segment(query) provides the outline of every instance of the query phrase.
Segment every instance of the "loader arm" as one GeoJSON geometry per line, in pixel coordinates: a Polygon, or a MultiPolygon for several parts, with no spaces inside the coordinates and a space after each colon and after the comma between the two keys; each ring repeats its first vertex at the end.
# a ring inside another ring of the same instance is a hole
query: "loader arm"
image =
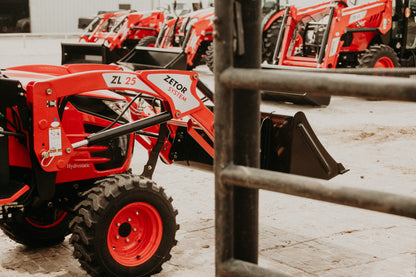
{"type": "Polygon", "coordinates": [[[385,34],[392,28],[392,0],[380,0],[361,5],[348,7],[342,1],[331,1],[330,5],[327,3],[297,10],[295,7],[291,7],[287,22],[283,22],[286,28],[281,46],[280,45],[279,65],[288,66],[296,66],[322,68],[336,68],[340,51],[349,52],[354,51],[358,52],[363,51],[367,48],[373,37],[378,34],[385,34]],[[319,28],[323,28],[322,38],[319,40],[311,39],[311,35],[306,35],[319,28]],[[343,48],[346,35],[354,36],[353,43],[346,48],[343,48]],[[319,49],[308,54],[303,51],[309,47],[315,47],[319,49]],[[303,53],[299,54],[300,48],[303,53]]]}
{"type": "MultiPolygon", "coordinates": [[[[169,164],[174,162],[192,166],[212,166],[214,158],[214,133],[213,128],[214,120],[213,107],[206,106],[197,94],[197,89],[212,100],[212,93],[207,93],[198,80],[198,74],[191,71],[167,70],[156,70],[129,72],[120,70],[118,66],[92,65],[69,65],[71,66],[53,67],[26,66],[9,69],[8,76],[13,78],[13,73],[22,70],[20,75],[30,79],[30,71],[41,73],[54,71],[57,75],[37,74],[41,79],[33,79],[23,85],[26,89],[26,101],[33,114],[33,155],[44,172],[54,173],[63,171],[78,151],[74,150],[132,133],[136,133],[136,139],[149,153],[149,160],[145,167],[144,175],[151,178],[158,155],[169,164]],[[99,97],[110,91],[119,93],[120,97],[131,103],[126,107],[135,113],[128,122],[111,128],[118,120],[103,130],[85,132],[84,135],[75,137],[65,133],[61,120],[68,117],[59,115],[63,107],[60,102],[68,96],[93,92],[94,97],[99,97]],[[138,104],[132,100],[141,98],[146,112],[138,113],[138,104]],[[156,107],[150,103],[158,98],[156,107]]],[[[302,113],[291,116],[264,113],[260,116],[262,121],[261,136],[261,150],[262,168],[277,171],[328,179],[345,172],[345,168],[330,156],[318,139],[302,113]]]]}
{"type": "Polygon", "coordinates": [[[171,119],[180,119],[189,115],[194,120],[213,138],[213,115],[197,96],[196,87],[198,80],[198,75],[193,72],[166,70],[156,71],[131,72],[109,71],[95,71],[72,74],[43,81],[29,83],[27,87],[28,99],[34,111],[33,117],[34,151],[37,158],[45,171],[57,171],[64,168],[73,154],[73,149],[85,145],[91,144],[99,139],[104,139],[112,136],[130,133],[140,129],[165,122],[171,119]],[[81,142],[71,144],[60,124],[57,103],[60,98],[85,92],[102,89],[117,90],[127,90],[147,94],[162,100],[165,106],[166,113],[154,115],[160,119],[145,118],[138,122],[133,122],[108,130],[106,134],[92,135],[81,142]],[[142,122],[150,122],[150,124],[142,122]]]}

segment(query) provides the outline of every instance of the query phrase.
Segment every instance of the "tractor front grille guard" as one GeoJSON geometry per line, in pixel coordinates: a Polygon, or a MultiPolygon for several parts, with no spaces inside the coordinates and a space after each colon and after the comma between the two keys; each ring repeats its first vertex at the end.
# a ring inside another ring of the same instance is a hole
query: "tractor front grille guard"
{"type": "MultiPolygon", "coordinates": [[[[216,276],[289,276],[284,273],[273,271],[257,266],[258,258],[258,190],[262,189],[329,202],[408,217],[416,219],[416,198],[369,190],[365,190],[332,183],[328,185],[325,181],[304,177],[258,169],[260,164],[257,150],[260,142],[256,137],[249,134],[255,134],[259,127],[258,117],[260,102],[259,90],[268,90],[286,92],[298,92],[307,90],[311,94],[365,97],[375,97],[394,100],[416,101],[416,82],[412,79],[359,76],[353,76],[346,74],[318,74],[312,72],[293,70],[289,71],[260,69],[261,45],[260,11],[261,1],[253,1],[215,0],[216,13],[214,41],[215,55],[215,135],[216,139],[215,152],[216,242],[216,276]],[[235,34],[239,35],[238,41],[244,41],[244,53],[234,54],[235,34]],[[236,28],[242,23],[244,29],[236,28]]],[[[390,75],[406,75],[415,73],[415,69],[404,69],[378,73],[390,75]]],[[[359,74],[377,73],[368,71],[359,74]]],[[[353,73],[345,70],[342,73],[353,73]]]]}

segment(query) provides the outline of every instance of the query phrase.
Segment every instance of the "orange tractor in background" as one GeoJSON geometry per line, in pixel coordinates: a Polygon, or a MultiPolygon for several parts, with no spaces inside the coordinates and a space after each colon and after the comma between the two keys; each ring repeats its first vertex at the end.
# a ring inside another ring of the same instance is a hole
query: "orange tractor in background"
{"type": "Polygon", "coordinates": [[[408,67],[415,67],[416,31],[416,0],[400,0],[356,1],[334,0],[328,2],[300,9],[293,6],[286,8],[276,46],[272,63],[283,66],[293,66],[315,68],[392,68],[401,66],[408,67]]]}
{"type": "Polygon", "coordinates": [[[162,27],[158,36],[149,36],[142,39],[133,50],[119,61],[120,64],[130,66],[134,64],[133,70],[149,68],[168,68],[175,69],[190,70],[204,63],[204,59],[208,47],[212,44],[213,38],[213,30],[214,8],[201,9],[167,21],[162,27]]]}
{"type": "Polygon", "coordinates": [[[108,64],[116,61],[122,57],[129,51],[142,39],[149,36],[156,36],[165,20],[165,15],[164,11],[155,10],[142,12],[130,11],[122,11],[98,15],[88,26],[85,33],[81,35],[78,43],[61,43],[62,51],[62,64],[79,63],[101,63],[108,64]]]}

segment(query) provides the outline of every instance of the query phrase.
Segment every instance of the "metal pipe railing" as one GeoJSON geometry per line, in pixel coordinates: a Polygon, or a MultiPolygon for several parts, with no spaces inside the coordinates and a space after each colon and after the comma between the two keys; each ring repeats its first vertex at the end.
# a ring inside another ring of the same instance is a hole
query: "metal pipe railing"
{"type": "Polygon", "coordinates": [[[222,170],[221,175],[221,180],[223,183],[231,186],[236,185],[249,188],[266,190],[328,202],[360,208],[391,214],[413,218],[416,218],[416,198],[390,193],[353,187],[334,182],[330,182],[318,179],[290,174],[259,169],[233,165],[231,165],[222,170]]]}
{"type": "Polygon", "coordinates": [[[290,66],[286,66],[266,64],[262,64],[261,68],[264,69],[278,70],[293,71],[305,72],[320,73],[335,73],[346,74],[363,75],[384,76],[393,77],[391,76],[400,77],[411,77],[416,76],[416,68],[413,67],[409,68],[334,68],[313,68],[290,66]]]}
{"type": "Polygon", "coordinates": [[[331,73],[331,74],[318,74],[311,72],[286,71],[280,70],[274,71],[262,69],[253,69],[233,68],[231,67],[223,71],[218,80],[229,89],[233,89],[240,88],[297,93],[302,92],[307,92],[311,94],[347,96],[366,97],[373,97],[396,100],[416,101],[416,81],[411,79],[392,77],[367,76],[331,73]]]}
{"type": "Polygon", "coordinates": [[[214,51],[214,57],[215,93],[214,98],[216,105],[214,122],[215,142],[214,146],[215,154],[214,167],[215,173],[215,233],[216,241],[215,254],[216,276],[222,276],[221,265],[234,257],[234,250],[233,246],[234,238],[234,225],[232,221],[233,215],[233,188],[222,184],[218,173],[233,159],[233,141],[232,130],[229,126],[229,121],[233,116],[232,110],[233,104],[232,97],[233,91],[225,88],[218,80],[220,73],[233,64],[233,4],[234,0],[215,0],[215,12],[214,51]]]}
{"type": "Polygon", "coordinates": [[[306,92],[311,94],[349,96],[409,101],[416,101],[416,80],[392,77],[361,76],[367,74],[403,76],[415,75],[416,69],[380,70],[376,72],[371,69],[354,72],[348,69],[342,70],[324,70],[332,74],[316,74],[319,70],[312,71],[289,68],[285,71],[279,70],[260,69],[258,58],[261,50],[249,41],[259,39],[261,30],[258,20],[244,25],[243,30],[235,31],[234,18],[241,18],[241,15],[234,16],[234,5],[241,6],[243,23],[260,16],[257,9],[261,0],[246,1],[226,0],[215,0],[216,11],[214,36],[215,114],[215,159],[214,163],[215,175],[215,220],[216,249],[215,254],[216,276],[259,276],[288,277],[283,273],[275,272],[256,266],[258,249],[255,249],[258,238],[258,227],[249,226],[256,222],[258,189],[262,189],[344,205],[408,217],[416,218],[416,198],[389,193],[357,188],[311,178],[257,169],[258,151],[251,151],[247,148],[259,149],[257,142],[249,143],[235,143],[240,139],[248,139],[248,132],[255,134],[259,120],[243,120],[258,116],[260,103],[256,100],[260,90],[299,93],[306,92]],[[244,53],[233,52],[233,33],[244,37],[244,53]],[[247,247],[240,248],[239,245],[247,242],[247,247]],[[255,254],[251,256],[246,254],[250,251],[255,254]],[[237,213],[245,213],[241,217],[237,213]]]}

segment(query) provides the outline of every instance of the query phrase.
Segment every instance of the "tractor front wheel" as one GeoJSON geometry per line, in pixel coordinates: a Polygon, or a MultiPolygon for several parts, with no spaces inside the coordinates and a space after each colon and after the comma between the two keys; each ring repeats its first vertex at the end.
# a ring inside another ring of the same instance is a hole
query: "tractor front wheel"
{"type": "Polygon", "coordinates": [[[274,63],[273,62],[273,58],[276,46],[277,39],[279,34],[283,19],[280,17],[272,23],[268,29],[263,32],[263,61],[265,61],[270,64],[274,63]]]}
{"type": "Polygon", "coordinates": [[[154,36],[145,36],[147,37],[143,37],[138,43],[137,46],[148,47],[154,47],[156,43],[156,39],[158,39],[154,36]]]}
{"type": "Polygon", "coordinates": [[[214,72],[214,47],[213,42],[209,44],[206,51],[205,60],[206,64],[211,72],[214,72]]]}
{"type": "Polygon", "coordinates": [[[86,199],[76,206],[76,216],[69,225],[73,234],[70,241],[74,246],[74,256],[79,259],[82,267],[92,276],[148,276],[160,272],[162,264],[170,259],[171,248],[176,244],[175,235],[178,228],[176,221],[177,212],[172,205],[172,199],[167,197],[162,188],[157,187],[154,182],[141,176],[129,174],[121,174],[108,177],[97,182],[95,187],[85,194],[86,199]]]}
{"type": "Polygon", "coordinates": [[[394,68],[400,66],[398,57],[395,51],[390,47],[386,45],[382,44],[376,44],[378,45],[373,45],[368,48],[361,56],[358,60],[358,68],[394,68]]]}
{"type": "Polygon", "coordinates": [[[53,207],[46,207],[46,204],[45,207],[26,209],[30,212],[15,215],[11,218],[2,223],[0,227],[6,235],[15,241],[24,245],[35,247],[43,247],[55,245],[61,243],[69,233],[69,222],[71,217],[69,213],[53,207]]]}

